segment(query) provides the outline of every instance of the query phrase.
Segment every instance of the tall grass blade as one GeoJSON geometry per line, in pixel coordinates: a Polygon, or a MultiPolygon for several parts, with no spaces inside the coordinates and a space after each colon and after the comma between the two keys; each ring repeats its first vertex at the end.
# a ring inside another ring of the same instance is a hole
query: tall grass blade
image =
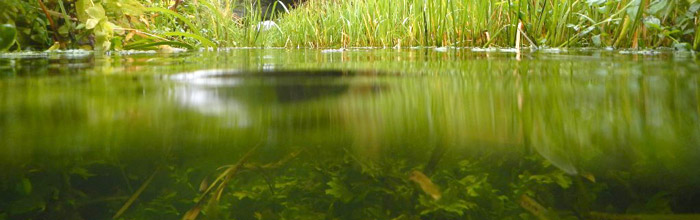
{"type": "Polygon", "coordinates": [[[200,35],[190,33],[180,32],[165,32],[167,33],[163,33],[163,35],[168,36],[179,36],[192,38],[197,40],[205,46],[208,47],[213,48],[217,48],[217,45],[213,42],[211,40],[207,39],[200,35]]]}

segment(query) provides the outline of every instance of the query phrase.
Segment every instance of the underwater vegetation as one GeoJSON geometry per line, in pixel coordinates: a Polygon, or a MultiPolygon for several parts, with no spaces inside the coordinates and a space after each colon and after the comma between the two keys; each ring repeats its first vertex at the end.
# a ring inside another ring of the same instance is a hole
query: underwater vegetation
{"type": "Polygon", "coordinates": [[[699,143],[700,97],[697,59],[674,54],[628,55],[613,51],[526,53],[520,61],[511,53],[428,49],[348,50],[338,54],[319,50],[249,49],[192,53],[115,55],[103,57],[58,53],[45,58],[1,59],[11,68],[0,69],[0,190],[0,219],[627,219],[698,219],[700,199],[699,143]],[[277,66],[295,69],[275,72],[277,66]]]}
{"type": "MultiPolygon", "coordinates": [[[[558,48],[581,47],[607,47],[621,49],[649,49],[668,47],[678,50],[700,50],[700,2],[696,0],[502,0],[438,0],[434,1],[414,0],[317,0],[299,1],[241,0],[171,0],[156,1],[136,0],[7,0],[0,2],[0,24],[12,26],[16,29],[17,41],[8,48],[0,48],[11,51],[57,49],[93,49],[98,51],[119,50],[159,50],[230,47],[285,47],[289,48],[392,47],[436,46],[441,47],[550,47],[558,48]]],[[[3,35],[10,33],[3,30],[3,35]]]]}
{"type": "Polygon", "coordinates": [[[699,216],[691,214],[674,214],[674,211],[697,213],[696,200],[684,200],[688,189],[653,192],[652,185],[637,182],[645,179],[631,176],[629,171],[613,170],[594,178],[569,175],[536,155],[520,158],[491,154],[474,155],[444,164],[434,170],[425,170],[425,165],[401,159],[366,160],[352,153],[345,153],[339,158],[331,156],[329,150],[303,149],[293,151],[274,160],[263,161],[256,153],[259,147],[253,147],[250,151],[228,165],[212,168],[179,165],[174,157],[138,168],[150,167],[154,170],[138,170],[120,165],[119,159],[72,161],[59,168],[57,163],[50,166],[26,167],[23,175],[3,174],[0,192],[3,196],[0,219],[151,219],[155,218],[182,219],[450,219],[474,218],[479,219],[644,219],[693,219],[699,216]],[[131,191],[122,186],[125,182],[130,183],[131,191]],[[640,195],[645,190],[652,195],[640,195]]]}

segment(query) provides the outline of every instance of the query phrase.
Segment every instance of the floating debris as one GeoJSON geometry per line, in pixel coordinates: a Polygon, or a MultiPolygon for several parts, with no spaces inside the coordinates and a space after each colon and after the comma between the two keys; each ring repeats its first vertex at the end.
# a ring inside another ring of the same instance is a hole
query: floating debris
{"type": "Polygon", "coordinates": [[[630,54],[647,55],[655,55],[660,54],[660,52],[655,50],[622,50],[618,52],[621,54],[630,54]]]}
{"type": "Polygon", "coordinates": [[[588,172],[582,172],[580,175],[584,178],[588,180],[593,183],[596,183],[596,179],[594,175],[592,173],[588,172]]]}
{"type": "Polygon", "coordinates": [[[498,50],[495,48],[472,48],[471,50],[474,52],[494,52],[498,50]]]}
{"type": "Polygon", "coordinates": [[[447,52],[448,50],[448,48],[446,47],[438,47],[433,49],[436,51],[439,52],[447,52]]]}
{"type": "Polygon", "coordinates": [[[425,174],[419,171],[413,171],[412,170],[411,175],[409,178],[410,180],[416,182],[426,194],[430,195],[434,200],[439,200],[441,197],[441,192],[438,186],[433,183],[425,174]]]}
{"type": "Polygon", "coordinates": [[[321,51],[321,53],[335,53],[347,51],[347,49],[343,48],[340,48],[336,49],[326,49],[321,51]]]}
{"type": "Polygon", "coordinates": [[[541,220],[546,220],[550,219],[549,216],[549,210],[547,209],[532,198],[524,194],[520,196],[519,202],[520,206],[528,211],[536,217],[541,220]]]}
{"type": "Polygon", "coordinates": [[[499,52],[512,53],[518,53],[520,52],[519,49],[513,48],[503,48],[498,50],[499,52]]]}
{"type": "Polygon", "coordinates": [[[541,51],[545,53],[560,53],[564,51],[560,48],[540,48],[540,52],[541,51]]]}

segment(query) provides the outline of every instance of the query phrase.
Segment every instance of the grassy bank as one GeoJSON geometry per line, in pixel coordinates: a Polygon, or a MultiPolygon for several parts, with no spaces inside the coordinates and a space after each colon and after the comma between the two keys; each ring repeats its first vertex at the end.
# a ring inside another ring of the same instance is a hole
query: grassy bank
{"type": "MultiPolygon", "coordinates": [[[[237,47],[260,46],[289,47],[399,47],[422,46],[491,47],[543,46],[548,47],[612,47],[620,49],[641,49],[663,47],[674,47],[681,50],[700,49],[700,21],[699,17],[700,1],[694,0],[520,0],[396,0],[310,0],[293,9],[286,10],[274,19],[278,25],[259,29],[260,13],[248,13],[242,18],[233,13],[236,7],[255,11],[256,5],[233,0],[208,0],[186,1],[176,7],[174,2],[163,1],[125,0],[96,2],[92,0],[50,1],[42,6],[15,0],[3,3],[32,12],[38,18],[47,21],[37,28],[35,23],[31,28],[44,30],[31,31],[35,35],[18,36],[18,40],[46,38],[33,48],[44,49],[52,45],[56,48],[137,49],[155,49],[166,45],[189,48],[202,47],[237,47]],[[132,7],[116,7],[112,5],[128,5],[132,7]],[[99,6],[106,12],[99,13],[99,6]]],[[[17,22],[19,16],[12,17],[12,13],[21,13],[21,9],[2,13],[0,23],[12,23],[20,29],[32,22],[17,22]]]]}
{"type": "Polygon", "coordinates": [[[678,46],[687,47],[693,40],[693,32],[696,27],[698,2],[690,3],[686,1],[652,1],[648,0],[626,1],[576,1],[572,0],[556,1],[549,0],[513,1],[474,0],[456,1],[443,0],[431,1],[412,1],[367,0],[361,1],[328,3],[313,1],[305,7],[284,17],[280,26],[283,33],[268,43],[280,46],[284,41],[296,45],[327,47],[326,46],[455,46],[480,47],[496,46],[503,47],[516,47],[520,45],[546,46],[551,47],[612,46],[618,48],[645,48],[663,46],[678,46]]]}

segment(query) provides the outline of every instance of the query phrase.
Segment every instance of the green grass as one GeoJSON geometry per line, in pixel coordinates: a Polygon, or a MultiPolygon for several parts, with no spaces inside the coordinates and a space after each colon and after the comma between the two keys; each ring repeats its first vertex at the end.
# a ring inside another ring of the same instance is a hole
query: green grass
{"type": "MultiPolygon", "coordinates": [[[[225,11],[225,2],[214,0],[202,0],[197,11],[199,15],[207,14],[211,16],[195,16],[196,22],[205,30],[218,30],[204,35],[224,46],[256,46],[324,48],[331,47],[409,47],[414,46],[499,47],[515,47],[518,23],[523,22],[522,33],[530,39],[521,41],[522,46],[571,47],[607,47],[640,49],[687,44],[697,48],[696,32],[699,22],[697,9],[700,5],[699,1],[673,0],[629,0],[607,1],[583,0],[533,0],[527,1],[505,0],[464,0],[460,1],[440,0],[310,0],[297,8],[281,15],[275,20],[280,28],[261,32],[256,30],[255,25],[260,19],[259,14],[253,13],[243,18],[233,18],[231,13],[208,13],[225,11]]],[[[188,7],[198,7],[193,4],[188,7]]]]}
{"type": "Polygon", "coordinates": [[[124,42],[111,42],[126,48],[135,48],[134,43],[180,42],[192,47],[282,47],[295,48],[386,47],[443,46],[466,47],[499,47],[538,46],[563,48],[570,47],[613,47],[619,49],[644,49],[662,47],[672,47],[680,49],[700,49],[698,29],[700,29],[700,1],[696,0],[310,0],[275,17],[278,26],[265,31],[258,30],[257,24],[263,20],[257,0],[208,0],[186,1],[174,11],[168,9],[174,1],[121,0],[130,7],[124,8],[110,1],[78,0],[78,6],[63,7],[62,1],[45,3],[48,8],[45,13],[29,3],[11,2],[6,5],[12,9],[0,14],[0,23],[14,24],[23,34],[18,36],[18,42],[45,49],[56,41],[61,48],[85,48],[89,38],[99,32],[101,43],[113,40],[124,42]],[[99,30],[85,29],[88,18],[84,11],[94,4],[102,4],[107,14],[103,15],[111,25],[101,25],[99,30]],[[40,24],[29,27],[21,21],[22,10],[29,10],[40,24]],[[46,16],[52,17],[58,23],[68,24],[60,27],[49,26],[46,16]],[[238,7],[250,12],[239,18],[234,12],[238,7]],[[41,43],[31,42],[30,39],[39,39],[41,43]]]}

